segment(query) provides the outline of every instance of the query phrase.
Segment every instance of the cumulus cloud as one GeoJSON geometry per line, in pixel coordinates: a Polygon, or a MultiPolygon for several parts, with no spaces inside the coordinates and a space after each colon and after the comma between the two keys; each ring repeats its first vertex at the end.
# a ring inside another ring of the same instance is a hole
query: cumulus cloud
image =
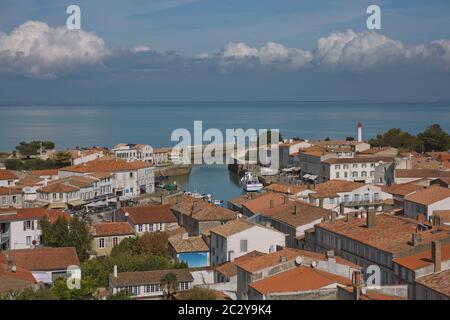
{"type": "Polygon", "coordinates": [[[36,78],[55,78],[60,74],[73,71],[79,67],[97,65],[107,56],[109,52],[104,41],[93,33],[80,30],[69,30],[64,27],[53,28],[42,22],[34,21],[29,21],[12,30],[10,34],[0,33],[0,71],[14,73],[36,78]]]}
{"type": "Polygon", "coordinates": [[[450,40],[435,41],[427,45],[409,46],[376,32],[355,32],[350,29],[346,32],[335,32],[326,37],[320,38],[314,50],[310,51],[297,48],[289,48],[279,43],[268,42],[260,48],[253,47],[241,42],[228,44],[219,52],[212,54],[206,54],[198,55],[197,58],[215,60],[220,68],[230,68],[236,65],[244,65],[248,67],[262,66],[279,67],[283,69],[298,70],[309,68],[332,71],[343,71],[364,72],[389,70],[394,69],[399,70],[407,68],[425,68],[450,70],[450,40]]]}

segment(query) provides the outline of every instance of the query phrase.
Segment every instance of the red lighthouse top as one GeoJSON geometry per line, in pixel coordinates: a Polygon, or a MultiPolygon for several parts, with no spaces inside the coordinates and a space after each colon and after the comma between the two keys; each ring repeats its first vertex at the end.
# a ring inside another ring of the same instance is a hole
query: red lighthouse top
{"type": "Polygon", "coordinates": [[[358,128],[362,128],[362,123],[360,122],[358,122],[357,126],[358,128]]]}

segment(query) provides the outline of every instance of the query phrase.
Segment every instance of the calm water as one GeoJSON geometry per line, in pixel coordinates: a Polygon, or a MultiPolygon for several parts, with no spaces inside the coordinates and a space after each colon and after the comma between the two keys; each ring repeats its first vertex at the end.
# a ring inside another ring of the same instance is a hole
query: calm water
{"type": "MultiPolygon", "coordinates": [[[[145,143],[154,147],[174,145],[170,138],[172,131],[178,128],[185,128],[193,132],[193,120],[202,120],[204,129],[217,128],[223,131],[227,128],[279,129],[284,137],[297,137],[313,139],[322,139],[326,137],[341,139],[349,135],[356,136],[356,125],[360,120],[364,126],[364,139],[368,139],[393,127],[399,127],[411,133],[421,132],[428,124],[439,123],[446,131],[450,131],[450,103],[391,103],[337,102],[275,102],[193,103],[174,102],[170,103],[133,104],[125,105],[64,106],[37,106],[21,107],[0,106],[0,151],[11,151],[20,141],[41,140],[53,140],[59,148],[82,146],[104,146],[111,147],[120,142],[145,143]]],[[[194,168],[189,178],[179,182],[184,189],[212,194],[217,198],[226,200],[239,194],[241,190],[224,166],[202,167],[194,168]]]]}

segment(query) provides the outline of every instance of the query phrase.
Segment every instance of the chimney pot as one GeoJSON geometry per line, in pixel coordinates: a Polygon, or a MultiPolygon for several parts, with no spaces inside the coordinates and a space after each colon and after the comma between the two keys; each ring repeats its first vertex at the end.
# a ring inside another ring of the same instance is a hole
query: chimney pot
{"type": "Polygon", "coordinates": [[[117,278],[118,271],[117,270],[117,265],[114,265],[113,274],[114,274],[114,278],[117,278]]]}
{"type": "Polygon", "coordinates": [[[368,228],[374,227],[376,224],[376,212],[370,211],[366,214],[367,217],[366,224],[368,228]]]}
{"type": "Polygon", "coordinates": [[[432,259],[434,266],[434,272],[436,273],[441,271],[441,267],[442,253],[441,248],[442,250],[442,246],[441,242],[437,241],[432,241],[431,246],[432,255],[432,259]]]}
{"type": "Polygon", "coordinates": [[[352,275],[352,280],[353,294],[354,300],[360,300],[361,292],[361,272],[359,271],[354,271],[352,275]]]}

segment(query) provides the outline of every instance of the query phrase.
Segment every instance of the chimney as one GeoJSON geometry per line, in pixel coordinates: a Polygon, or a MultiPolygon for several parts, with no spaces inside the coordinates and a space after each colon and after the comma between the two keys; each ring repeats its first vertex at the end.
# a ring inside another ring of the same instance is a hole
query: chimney
{"type": "Polygon", "coordinates": [[[117,265],[114,265],[113,274],[114,278],[117,278],[118,273],[117,269],[117,265]]]}
{"type": "Polygon", "coordinates": [[[286,262],[287,259],[286,256],[281,255],[280,258],[280,262],[282,263],[286,262]]]}
{"type": "Polygon", "coordinates": [[[187,232],[183,232],[181,236],[182,239],[184,240],[188,239],[189,236],[187,232]]]}
{"type": "Polygon", "coordinates": [[[323,208],[323,204],[324,200],[323,198],[319,198],[319,207],[322,208],[323,208]]]}
{"type": "Polygon", "coordinates": [[[265,221],[265,226],[269,228],[271,228],[271,222],[269,221],[265,221]]]}
{"type": "Polygon", "coordinates": [[[335,213],[333,210],[330,215],[331,222],[334,222],[335,220],[335,213]]]}
{"type": "Polygon", "coordinates": [[[334,251],[335,250],[327,250],[325,255],[327,260],[333,259],[335,258],[334,251]]]}
{"type": "Polygon", "coordinates": [[[441,271],[441,256],[442,252],[441,249],[442,245],[441,242],[437,241],[432,241],[431,245],[432,261],[434,265],[434,272],[437,273],[441,271]]]}
{"type": "Polygon", "coordinates": [[[417,233],[412,233],[411,245],[416,246],[421,243],[421,238],[419,234],[417,233]]]}
{"type": "Polygon", "coordinates": [[[374,227],[376,224],[376,212],[372,211],[368,211],[370,212],[367,212],[366,225],[368,228],[374,227]]]}
{"type": "Polygon", "coordinates": [[[359,122],[357,126],[357,130],[358,142],[362,142],[363,141],[362,136],[362,127],[363,127],[361,122],[359,122]]]}
{"type": "Polygon", "coordinates": [[[351,222],[353,218],[353,213],[348,213],[346,216],[346,222],[351,222]]]}
{"type": "Polygon", "coordinates": [[[353,295],[354,300],[360,300],[361,292],[361,272],[359,271],[354,271],[352,275],[352,279],[353,295]]]}
{"type": "Polygon", "coordinates": [[[342,215],[345,213],[345,206],[344,202],[341,202],[339,205],[339,214],[342,215]]]}
{"type": "Polygon", "coordinates": [[[231,250],[228,252],[229,258],[229,262],[234,262],[234,252],[235,251],[231,250]]]}
{"type": "Polygon", "coordinates": [[[274,200],[272,199],[270,199],[269,206],[270,208],[274,208],[274,200]]]}
{"type": "Polygon", "coordinates": [[[284,196],[284,204],[288,204],[289,200],[288,196],[284,196]]]}
{"type": "Polygon", "coordinates": [[[161,205],[164,205],[164,198],[163,194],[161,194],[160,199],[161,205]]]}

